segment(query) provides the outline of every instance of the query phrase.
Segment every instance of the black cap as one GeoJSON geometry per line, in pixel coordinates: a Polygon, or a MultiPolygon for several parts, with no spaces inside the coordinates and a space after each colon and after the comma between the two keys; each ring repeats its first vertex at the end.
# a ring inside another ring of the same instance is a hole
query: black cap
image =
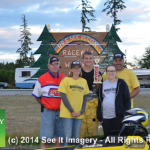
{"type": "Polygon", "coordinates": [[[76,66],[80,66],[81,68],[81,65],[79,61],[76,60],[72,62],[71,65],[71,69],[75,67],[76,66]]]}
{"type": "Polygon", "coordinates": [[[48,63],[49,64],[53,64],[55,62],[60,63],[59,59],[57,57],[53,56],[49,58],[48,63]]]}
{"type": "Polygon", "coordinates": [[[117,54],[114,54],[114,58],[113,59],[119,58],[123,59],[123,54],[119,53],[115,53],[117,54]]]}

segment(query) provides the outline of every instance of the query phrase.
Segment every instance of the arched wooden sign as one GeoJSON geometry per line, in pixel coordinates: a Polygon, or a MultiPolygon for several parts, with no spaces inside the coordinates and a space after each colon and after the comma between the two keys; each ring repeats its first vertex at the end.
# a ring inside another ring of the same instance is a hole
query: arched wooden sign
{"type": "Polygon", "coordinates": [[[54,49],[56,53],[58,53],[69,44],[71,44],[75,42],[83,42],[88,44],[94,48],[97,52],[99,55],[103,50],[103,49],[100,43],[94,38],[86,34],[73,34],[69,35],[60,40],[57,44],[54,49]]]}
{"type": "MultiPolygon", "coordinates": [[[[106,36],[109,33],[107,32],[92,32],[82,33],[62,32],[51,32],[51,34],[55,40],[57,42],[51,42],[51,44],[55,52],[58,53],[57,57],[59,58],[61,65],[60,72],[66,75],[68,75],[69,70],[70,72],[70,67],[71,63],[73,60],[77,60],[81,62],[81,63],[83,67],[82,58],[82,54],[86,51],[92,51],[94,56],[99,56],[100,58],[100,63],[103,61],[106,56],[106,55],[101,56],[101,51],[102,53],[104,49],[107,45],[107,42],[103,42],[103,40],[106,36]]],[[[50,56],[53,56],[51,53],[50,56]]],[[[101,70],[102,72],[104,71],[102,70],[101,70]]]]}

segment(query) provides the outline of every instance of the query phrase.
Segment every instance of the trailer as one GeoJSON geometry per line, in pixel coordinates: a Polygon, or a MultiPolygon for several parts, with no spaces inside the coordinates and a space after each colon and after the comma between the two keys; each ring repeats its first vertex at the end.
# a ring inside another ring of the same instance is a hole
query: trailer
{"type": "Polygon", "coordinates": [[[40,69],[38,68],[29,68],[29,66],[24,66],[24,68],[16,68],[15,71],[15,86],[18,88],[22,88],[33,89],[37,80],[37,78],[30,78],[40,69]]]}
{"type": "Polygon", "coordinates": [[[141,88],[150,88],[150,69],[143,68],[141,69],[132,69],[133,72],[137,75],[140,85],[141,88]]]}

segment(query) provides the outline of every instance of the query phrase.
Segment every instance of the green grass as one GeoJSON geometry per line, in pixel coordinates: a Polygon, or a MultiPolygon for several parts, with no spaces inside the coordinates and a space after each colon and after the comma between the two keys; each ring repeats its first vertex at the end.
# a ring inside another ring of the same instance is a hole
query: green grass
{"type": "MultiPolygon", "coordinates": [[[[35,98],[31,96],[0,96],[0,109],[5,109],[6,113],[6,123],[5,121],[6,127],[6,148],[14,148],[21,149],[25,148],[32,149],[38,149],[40,148],[40,144],[34,143],[25,144],[13,145],[9,145],[8,142],[7,143],[9,137],[16,137],[19,139],[22,137],[34,137],[34,139],[40,135],[40,123],[41,119],[40,104],[36,102],[35,98]]],[[[150,95],[139,95],[135,98],[134,99],[134,107],[142,108],[143,109],[150,115],[150,95]]],[[[150,119],[149,122],[148,126],[150,126],[150,119]]]]}

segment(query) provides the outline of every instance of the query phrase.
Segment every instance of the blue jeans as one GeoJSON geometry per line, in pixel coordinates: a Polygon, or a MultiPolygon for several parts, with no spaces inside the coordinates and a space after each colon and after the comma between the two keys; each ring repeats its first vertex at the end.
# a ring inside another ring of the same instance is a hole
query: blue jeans
{"type": "Polygon", "coordinates": [[[73,139],[79,138],[81,123],[82,123],[82,119],[67,118],[60,118],[62,123],[63,131],[63,142],[62,146],[67,146],[71,144],[75,144],[73,143],[67,143],[66,138],[68,139],[72,139],[75,138],[73,139]]]}
{"type": "Polygon", "coordinates": [[[62,124],[59,117],[60,111],[58,110],[51,110],[44,108],[44,111],[42,112],[41,123],[41,131],[40,138],[42,141],[42,137],[48,139],[48,138],[53,139],[54,137],[59,138],[57,137],[62,137],[62,124]]]}

